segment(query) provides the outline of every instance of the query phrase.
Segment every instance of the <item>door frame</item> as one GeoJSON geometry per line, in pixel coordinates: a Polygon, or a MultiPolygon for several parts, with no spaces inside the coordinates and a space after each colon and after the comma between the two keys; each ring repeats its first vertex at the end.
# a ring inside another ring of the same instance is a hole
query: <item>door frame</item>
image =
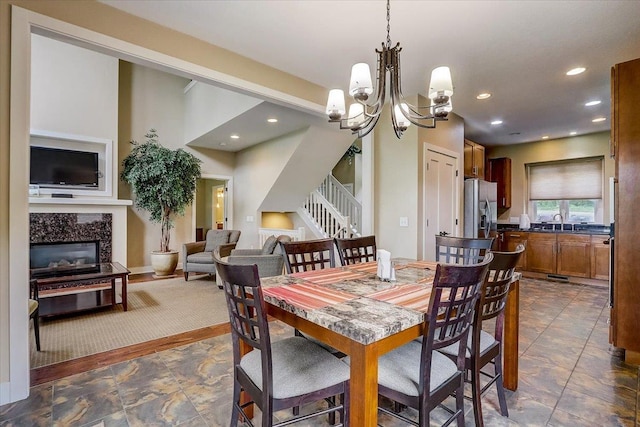
{"type": "MultiPolygon", "coordinates": [[[[220,181],[224,181],[226,189],[224,202],[225,204],[225,222],[224,229],[233,229],[233,177],[228,175],[208,174],[201,174],[200,179],[204,179],[220,181]]],[[[196,229],[196,214],[197,192],[196,192],[191,206],[192,216],[191,232],[192,232],[193,241],[195,241],[196,229]]]]}
{"type": "Polygon", "coordinates": [[[461,200],[462,188],[464,184],[460,170],[460,153],[432,144],[425,142],[423,144],[422,168],[425,172],[422,175],[422,216],[421,221],[422,225],[420,252],[419,257],[423,259],[427,251],[427,238],[426,234],[427,230],[426,224],[429,214],[426,193],[427,186],[426,179],[427,179],[426,168],[427,160],[429,152],[434,152],[449,157],[454,161],[456,170],[455,185],[458,193],[454,196],[455,204],[455,209],[457,213],[458,222],[455,226],[455,234],[459,235],[463,220],[461,209],[461,200]]]}

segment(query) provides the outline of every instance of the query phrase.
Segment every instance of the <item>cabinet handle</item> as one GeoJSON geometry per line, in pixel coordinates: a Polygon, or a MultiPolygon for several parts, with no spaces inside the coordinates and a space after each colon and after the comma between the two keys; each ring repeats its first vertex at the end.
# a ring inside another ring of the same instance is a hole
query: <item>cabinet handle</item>
{"type": "Polygon", "coordinates": [[[506,199],[507,198],[503,197],[502,205],[505,206],[506,206],[506,199]]]}
{"type": "Polygon", "coordinates": [[[521,236],[518,234],[511,234],[510,237],[516,238],[520,238],[521,236]]]}

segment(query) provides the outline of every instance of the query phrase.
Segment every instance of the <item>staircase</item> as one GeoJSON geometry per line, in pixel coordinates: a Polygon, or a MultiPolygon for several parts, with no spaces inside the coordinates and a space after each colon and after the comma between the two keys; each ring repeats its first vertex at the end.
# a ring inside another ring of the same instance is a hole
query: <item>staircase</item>
{"type": "Polygon", "coordinates": [[[331,237],[346,238],[354,236],[360,236],[362,217],[362,207],[360,203],[333,175],[329,174],[323,181],[318,188],[309,195],[298,212],[308,227],[312,229],[317,236],[327,238],[331,237]]]}

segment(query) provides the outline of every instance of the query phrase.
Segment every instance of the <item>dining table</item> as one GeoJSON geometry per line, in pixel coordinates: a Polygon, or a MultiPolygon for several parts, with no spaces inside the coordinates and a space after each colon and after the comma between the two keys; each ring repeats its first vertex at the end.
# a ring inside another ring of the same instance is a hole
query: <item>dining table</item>
{"type": "MultiPolygon", "coordinates": [[[[260,280],[269,315],[348,355],[350,359],[350,426],[355,427],[377,427],[378,387],[378,357],[421,336],[424,328],[424,315],[427,311],[437,262],[395,259],[395,281],[378,279],[376,262],[359,263],[352,265],[264,278],[260,280]]],[[[506,388],[516,390],[518,381],[519,273],[516,273],[512,282],[505,312],[503,347],[503,381],[506,388]]]]}

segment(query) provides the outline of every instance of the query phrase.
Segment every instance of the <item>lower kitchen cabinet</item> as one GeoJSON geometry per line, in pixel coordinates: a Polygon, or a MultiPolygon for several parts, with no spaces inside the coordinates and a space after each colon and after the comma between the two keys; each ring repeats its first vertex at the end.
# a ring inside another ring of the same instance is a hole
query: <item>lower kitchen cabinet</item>
{"type": "Polygon", "coordinates": [[[555,274],[557,270],[556,251],[556,233],[542,233],[530,232],[528,236],[527,247],[527,271],[537,272],[551,274],[555,274]]]}
{"type": "Polygon", "coordinates": [[[558,248],[557,255],[557,274],[561,275],[590,278],[591,276],[591,253],[590,249],[591,243],[591,235],[557,234],[557,241],[558,248]]]}
{"type": "Polygon", "coordinates": [[[610,258],[610,254],[609,237],[602,235],[593,235],[591,238],[591,278],[596,279],[609,280],[610,258]]]}
{"type": "Polygon", "coordinates": [[[503,239],[501,250],[505,251],[512,252],[516,250],[517,246],[521,244],[525,246],[525,252],[521,255],[517,265],[516,266],[517,270],[527,270],[527,244],[528,232],[518,232],[508,231],[503,233],[503,239]]]}
{"type": "Polygon", "coordinates": [[[502,251],[515,251],[518,244],[524,244],[526,249],[518,264],[518,270],[550,274],[605,280],[609,279],[609,241],[606,235],[571,234],[567,233],[503,231],[504,240],[501,246],[502,251]]]}

